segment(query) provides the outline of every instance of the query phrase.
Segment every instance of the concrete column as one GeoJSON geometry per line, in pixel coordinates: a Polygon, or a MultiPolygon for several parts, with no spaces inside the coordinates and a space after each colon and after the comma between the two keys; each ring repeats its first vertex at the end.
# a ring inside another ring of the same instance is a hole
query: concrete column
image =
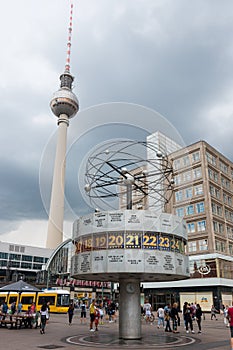
{"type": "Polygon", "coordinates": [[[119,338],[128,339],[141,339],[141,317],[140,294],[140,280],[135,278],[131,278],[127,279],[120,279],[119,283],[120,289],[119,315],[119,338]]]}
{"type": "Polygon", "coordinates": [[[69,124],[68,116],[62,114],[58,119],[58,131],[56,153],[54,166],[54,170],[52,187],[50,207],[47,236],[46,247],[47,248],[55,249],[63,240],[63,231],[64,209],[64,195],[65,173],[66,148],[67,140],[67,128],[69,124]]]}

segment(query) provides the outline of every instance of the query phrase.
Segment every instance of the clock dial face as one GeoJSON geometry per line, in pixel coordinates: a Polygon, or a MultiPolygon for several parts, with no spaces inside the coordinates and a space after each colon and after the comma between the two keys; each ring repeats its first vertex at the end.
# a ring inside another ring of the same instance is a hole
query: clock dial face
{"type": "Polygon", "coordinates": [[[133,292],[134,294],[135,289],[133,284],[129,282],[128,284],[127,282],[126,289],[127,292],[132,294],[133,292]]]}

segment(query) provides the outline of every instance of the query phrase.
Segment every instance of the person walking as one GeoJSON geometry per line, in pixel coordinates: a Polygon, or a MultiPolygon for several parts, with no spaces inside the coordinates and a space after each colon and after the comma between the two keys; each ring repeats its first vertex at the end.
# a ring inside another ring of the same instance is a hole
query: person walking
{"type": "Polygon", "coordinates": [[[164,309],[161,307],[159,307],[157,311],[158,321],[157,328],[160,328],[161,324],[164,329],[165,324],[164,319],[164,309]]]}
{"type": "Polygon", "coordinates": [[[83,299],[81,306],[80,305],[81,310],[81,314],[80,319],[81,325],[82,323],[86,324],[86,303],[83,299]]]}
{"type": "Polygon", "coordinates": [[[41,327],[40,332],[41,334],[45,334],[45,330],[47,319],[49,318],[48,307],[46,303],[47,302],[44,302],[41,307],[40,312],[41,316],[41,320],[40,327],[41,327]]]}
{"type": "Polygon", "coordinates": [[[216,312],[217,314],[218,310],[213,306],[215,305],[212,305],[211,310],[211,321],[214,317],[217,322],[216,312]]]}
{"type": "Polygon", "coordinates": [[[143,309],[146,319],[146,323],[149,323],[150,322],[150,318],[152,310],[151,304],[150,304],[148,299],[146,299],[144,305],[143,304],[143,309]]]}
{"type": "Polygon", "coordinates": [[[68,310],[68,315],[69,325],[73,324],[72,323],[72,321],[74,313],[74,304],[72,303],[70,303],[68,310]]]}
{"type": "Polygon", "coordinates": [[[196,319],[198,327],[198,333],[201,333],[201,328],[202,314],[202,310],[200,305],[198,303],[196,306],[196,319]]]}
{"type": "Polygon", "coordinates": [[[178,305],[177,303],[173,303],[173,305],[171,309],[171,313],[170,311],[172,323],[173,333],[179,333],[177,327],[178,329],[178,321],[179,317],[178,310],[178,305]]]}
{"type": "Polygon", "coordinates": [[[93,326],[93,324],[95,320],[95,310],[96,308],[95,303],[95,299],[93,299],[91,304],[90,305],[89,312],[90,310],[90,331],[92,332],[94,331],[93,326]]]}
{"type": "Polygon", "coordinates": [[[164,311],[165,328],[165,332],[172,332],[171,326],[170,326],[171,310],[171,305],[169,304],[165,306],[164,311]]]}
{"type": "Polygon", "coordinates": [[[190,304],[189,305],[186,301],[184,304],[183,311],[185,325],[186,329],[186,333],[189,333],[189,327],[190,325],[190,329],[192,333],[195,333],[193,329],[193,324],[192,317],[191,313],[190,304]]]}

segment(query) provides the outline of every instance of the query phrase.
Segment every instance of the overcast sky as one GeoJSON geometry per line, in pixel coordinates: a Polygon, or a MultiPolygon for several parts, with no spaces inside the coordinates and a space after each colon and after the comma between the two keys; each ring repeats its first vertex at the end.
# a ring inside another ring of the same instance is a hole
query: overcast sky
{"type": "MultiPolygon", "coordinates": [[[[78,120],[85,120],[85,110],[95,105],[112,102],[122,102],[140,105],[158,112],[176,129],[187,145],[203,139],[233,161],[232,137],[233,133],[232,117],[233,113],[233,0],[74,0],[73,29],[71,56],[71,73],[75,76],[74,91],[80,102],[80,112],[70,124],[68,136],[79,127],[78,120]]],[[[41,198],[40,171],[45,165],[44,161],[45,153],[53,159],[53,150],[49,148],[57,130],[56,119],[48,107],[52,94],[59,88],[59,76],[64,71],[70,7],[70,0],[12,0],[1,3],[0,22],[0,42],[1,48],[0,67],[1,125],[0,150],[1,163],[0,178],[0,240],[39,246],[44,246],[47,226],[47,213],[51,182],[51,172],[48,167],[47,177],[43,171],[43,192],[46,187],[46,198],[41,198]]],[[[77,195],[69,205],[76,207],[72,214],[67,213],[64,230],[66,238],[70,237],[72,222],[76,215],[82,215],[90,210],[77,195]]],[[[82,136],[79,141],[77,149],[86,151],[98,142],[99,130],[86,133],[82,128],[82,136]]],[[[78,166],[67,163],[67,192],[71,181],[77,176],[78,166]]],[[[123,127],[117,136],[122,137],[134,134],[123,127]]],[[[105,133],[111,133],[111,126],[106,126],[100,130],[105,133]]],[[[77,154],[77,164],[83,157],[77,154]]]]}

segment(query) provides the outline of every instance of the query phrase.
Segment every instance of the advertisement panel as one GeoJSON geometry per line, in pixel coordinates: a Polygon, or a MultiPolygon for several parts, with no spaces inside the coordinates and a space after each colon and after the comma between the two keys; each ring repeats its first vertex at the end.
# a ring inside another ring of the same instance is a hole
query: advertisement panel
{"type": "Polygon", "coordinates": [[[213,294],[210,290],[210,292],[206,291],[207,292],[184,292],[180,293],[180,303],[181,311],[185,302],[197,304],[200,304],[201,307],[204,312],[208,311],[209,313],[211,308],[211,307],[213,304],[213,294]]]}

